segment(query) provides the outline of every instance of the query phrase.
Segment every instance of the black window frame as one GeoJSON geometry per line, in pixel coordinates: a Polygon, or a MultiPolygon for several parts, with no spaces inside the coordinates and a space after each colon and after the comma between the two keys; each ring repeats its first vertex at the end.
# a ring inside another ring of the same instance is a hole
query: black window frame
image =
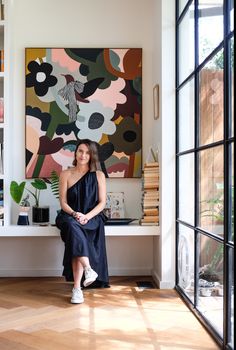
{"type": "Polygon", "coordinates": [[[186,303],[200,321],[206,328],[220,346],[226,349],[232,349],[229,342],[231,338],[231,302],[230,304],[231,290],[229,287],[232,282],[232,258],[229,252],[234,252],[234,243],[230,239],[230,229],[232,221],[231,214],[232,210],[230,197],[231,185],[231,171],[232,163],[231,146],[234,145],[234,134],[231,133],[231,122],[233,117],[231,111],[231,88],[232,84],[231,79],[231,62],[230,49],[231,38],[234,37],[234,30],[230,33],[230,11],[233,0],[224,0],[223,8],[224,28],[224,33],[223,40],[199,65],[198,58],[198,25],[199,21],[198,0],[188,0],[179,16],[179,0],[176,0],[176,67],[176,286],[175,288],[186,303]],[[198,279],[199,240],[201,234],[222,243],[224,247],[224,290],[223,313],[224,318],[223,325],[223,337],[221,337],[205,317],[201,313],[196,307],[198,295],[197,291],[198,279]],[[199,151],[210,149],[219,145],[223,146],[224,150],[224,236],[221,238],[199,227],[199,151]],[[222,140],[204,145],[199,145],[199,74],[208,61],[209,61],[223,48],[224,50],[224,135],[222,140]],[[194,233],[194,286],[194,303],[179,285],[178,276],[178,256],[179,226],[180,224],[190,228],[194,233]],[[180,157],[187,154],[194,154],[194,225],[179,219],[179,161],[180,157]],[[179,152],[179,101],[178,97],[180,89],[192,79],[194,79],[194,148],[179,152]],[[179,85],[179,26],[189,8],[194,3],[194,61],[194,70],[179,85]]]}

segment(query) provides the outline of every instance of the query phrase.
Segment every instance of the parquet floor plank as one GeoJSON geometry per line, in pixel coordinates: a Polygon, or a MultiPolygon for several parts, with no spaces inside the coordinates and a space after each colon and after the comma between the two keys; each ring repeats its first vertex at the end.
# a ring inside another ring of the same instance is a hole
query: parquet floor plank
{"type": "Polygon", "coordinates": [[[12,339],[5,338],[1,336],[0,337],[0,342],[1,350],[34,350],[34,348],[27,346],[24,344],[20,344],[12,339]]]}
{"type": "Polygon", "coordinates": [[[37,336],[27,333],[26,333],[13,330],[12,331],[2,332],[1,337],[8,339],[9,339],[13,338],[16,343],[20,346],[24,345],[30,347],[35,350],[50,350],[54,349],[61,350],[70,350],[69,346],[66,347],[55,340],[54,339],[50,339],[50,341],[45,341],[45,339],[39,336],[37,336]]]}
{"type": "MultiPolygon", "coordinates": [[[[63,278],[8,278],[0,279],[0,350],[127,350],[215,350],[220,349],[179,297],[175,290],[143,289],[137,287],[137,280],[144,280],[141,277],[111,277],[111,288],[103,289],[88,289],[84,291],[85,302],[80,305],[71,305],[70,298],[72,285],[65,282],[63,278]]],[[[151,280],[151,277],[144,277],[145,280],[151,280]]]]}

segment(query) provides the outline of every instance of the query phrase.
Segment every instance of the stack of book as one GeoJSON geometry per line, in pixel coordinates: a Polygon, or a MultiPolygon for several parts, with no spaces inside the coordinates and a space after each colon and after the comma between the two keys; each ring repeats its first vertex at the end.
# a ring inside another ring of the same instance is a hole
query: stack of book
{"type": "Polygon", "coordinates": [[[5,1],[4,0],[0,0],[0,20],[4,20],[5,19],[4,12],[4,3],[5,1]]]}
{"type": "Polygon", "coordinates": [[[0,50],[0,72],[4,72],[4,50],[2,50],[4,49],[0,50]]]}
{"type": "Polygon", "coordinates": [[[3,97],[0,97],[0,123],[3,123],[4,121],[4,101],[3,97]]]}
{"type": "Polygon", "coordinates": [[[142,218],[140,221],[140,225],[159,225],[159,166],[158,162],[152,162],[144,165],[143,176],[143,192],[142,203],[143,213],[142,218]]]}
{"type": "Polygon", "coordinates": [[[3,128],[0,128],[0,174],[3,174],[3,128]]]}

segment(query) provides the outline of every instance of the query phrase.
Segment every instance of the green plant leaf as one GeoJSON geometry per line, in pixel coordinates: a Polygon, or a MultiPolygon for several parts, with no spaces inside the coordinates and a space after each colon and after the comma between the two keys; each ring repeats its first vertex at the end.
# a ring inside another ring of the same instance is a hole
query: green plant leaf
{"type": "Polygon", "coordinates": [[[59,176],[55,170],[54,169],[51,173],[51,178],[50,176],[51,184],[51,189],[54,196],[58,199],[59,199],[59,176]]]}
{"type": "Polygon", "coordinates": [[[34,179],[31,183],[31,184],[34,188],[38,190],[42,190],[47,189],[47,185],[44,180],[40,179],[34,179]]]}
{"type": "Polygon", "coordinates": [[[25,181],[21,183],[18,185],[16,181],[12,181],[10,185],[10,193],[13,200],[18,204],[20,203],[21,199],[22,198],[26,183],[25,181]]]}

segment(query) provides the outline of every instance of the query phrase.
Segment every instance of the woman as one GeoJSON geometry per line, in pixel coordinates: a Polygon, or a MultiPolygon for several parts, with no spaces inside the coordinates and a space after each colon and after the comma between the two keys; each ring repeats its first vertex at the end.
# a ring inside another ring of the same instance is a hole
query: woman
{"type": "Polygon", "coordinates": [[[105,206],[106,200],[106,184],[103,172],[97,170],[98,154],[97,148],[95,143],[87,139],[79,141],[75,150],[73,165],[75,166],[67,170],[62,171],[60,175],[59,188],[61,210],[56,219],[56,225],[61,231],[61,237],[65,244],[65,249],[63,262],[64,268],[63,274],[67,280],[74,280],[74,286],[72,290],[72,294],[71,303],[82,303],[84,300],[81,284],[82,278],[84,287],[92,285],[103,287],[109,287],[108,280],[108,273],[105,243],[104,224],[104,215],[102,212],[105,206]]]}

